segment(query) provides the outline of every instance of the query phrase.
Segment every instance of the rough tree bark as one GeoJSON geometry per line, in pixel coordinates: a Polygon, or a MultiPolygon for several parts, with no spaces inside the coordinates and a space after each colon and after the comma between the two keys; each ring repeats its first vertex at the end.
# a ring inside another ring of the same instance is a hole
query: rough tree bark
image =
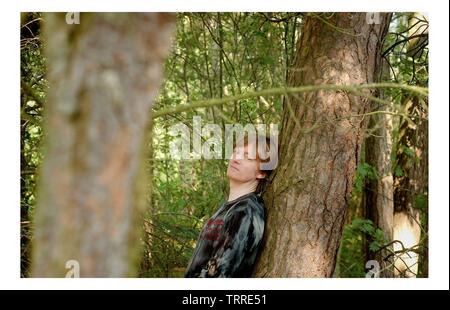
{"type": "Polygon", "coordinates": [[[151,107],[163,76],[163,63],[170,47],[170,41],[174,20],[171,15],[155,13],[126,14],[122,13],[82,14],[79,24],[67,24],[64,14],[45,14],[46,54],[48,61],[48,78],[50,87],[46,112],[46,141],[35,220],[35,235],[33,265],[33,277],[62,277],[75,270],[75,264],[79,264],[80,277],[122,277],[135,275],[141,224],[136,221],[145,201],[143,190],[145,186],[143,160],[149,125],[151,107]]]}
{"type": "MultiPolygon", "coordinates": [[[[371,102],[363,97],[351,95],[345,92],[333,92],[320,91],[295,97],[286,97],[280,142],[279,164],[264,195],[268,213],[264,246],[255,271],[256,277],[330,277],[335,267],[337,251],[340,243],[345,212],[350,197],[354,175],[366,124],[365,118],[349,116],[366,112],[370,109],[371,102]]],[[[390,14],[380,13],[374,21],[367,17],[365,13],[335,13],[322,15],[310,14],[305,19],[288,83],[291,86],[314,84],[350,84],[369,83],[374,81],[380,65],[380,49],[390,21],[390,14]]]]}

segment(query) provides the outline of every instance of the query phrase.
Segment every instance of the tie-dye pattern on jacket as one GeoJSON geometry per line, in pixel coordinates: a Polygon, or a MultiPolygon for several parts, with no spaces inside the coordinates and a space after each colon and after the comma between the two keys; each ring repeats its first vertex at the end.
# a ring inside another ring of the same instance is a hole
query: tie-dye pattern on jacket
{"type": "Polygon", "coordinates": [[[204,226],[197,241],[193,256],[185,273],[185,277],[250,277],[253,270],[253,268],[263,236],[265,220],[265,211],[263,201],[257,194],[253,192],[240,197],[230,202],[222,203],[216,212],[207,222],[204,226]]]}

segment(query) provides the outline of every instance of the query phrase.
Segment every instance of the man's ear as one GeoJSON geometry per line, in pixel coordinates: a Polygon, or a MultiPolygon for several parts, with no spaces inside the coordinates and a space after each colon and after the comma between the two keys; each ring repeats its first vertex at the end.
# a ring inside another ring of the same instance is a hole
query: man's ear
{"type": "Polygon", "coordinates": [[[266,178],[266,173],[262,171],[259,171],[256,177],[258,179],[262,179],[266,178]]]}

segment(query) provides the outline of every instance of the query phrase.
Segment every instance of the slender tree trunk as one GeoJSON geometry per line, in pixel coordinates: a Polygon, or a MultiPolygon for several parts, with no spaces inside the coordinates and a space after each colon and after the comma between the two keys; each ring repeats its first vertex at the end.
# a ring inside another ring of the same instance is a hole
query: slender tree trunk
{"type": "MultiPolygon", "coordinates": [[[[427,249],[427,238],[421,241],[422,233],[420,207],[426,207],[428,198],[428,125],[425,112],[422,105],[419,104],[417,98],[413,98],[407,105],[411,105],[408,114],[419,116],[415,128],[412,128],[406,121],[400,129],[403,134],[398,144],[408,148],[412,153],[406,152],[399,150],[397,155],[398,161],[398,165],[403,168],[403,175],[395,177],[395,187],[394,198],[395,202],[394,225],[394,239],[401,242],[394,243],[394,252],[404,251],[396,255],[394,262],[395,268],[395,276],[402,277],[417,277],[419,268],[419,253],[420,249],[427,249]],[[405,249],[412,249],[405,252],[405,249]]],[[[428,257],[421,261],[427,261],[428,257]]],[[[427,268],[425,268],[425,273],[427,273],[427,268]]]]}
{"type": "Polygon", "coordinates": [[[69,275],[76,276],[87,277],[122,277],[135,275],[138,263],[138,244],[142,226],[137,220],[145,204],[145,171],[143,163],[146,148],[144,144],[148,137],[147,127],[150,117],[151,107],[163,76],[162,64],[169,49],[173,19],[171,15],[151,13],[127,14],[122,13],[82,14],[79,24],[67,24],[64,14],[49,13],[45,15],[46,54],[48,59],[48,76],[50,88],[46,110],[46,144],[35,221],[36,225],[33,266],[33,277],[61,277],[69,275]]]}
{"type": "MultiPolygon", "coordinates": [[[[366,124],[365,118],[349,116],[369,111],[372,105],[368,99],[343,92],[319,91],[295,97],[286,97],[280,142],[279,163],[264,196],[268,213],[263,251],[256,267],[255,276],[262,277],[330,277],[333,273],[341,237],[345,214],[352,188],[354,175],[366,124]]],[[[379,14],[379,20],[372,24],[365,13],[335,13],[330,16],[313,14],[306,17],[297,49],[297,53],[289,79],[289,86],[317,84],[356,84],[373,82],[378,73],[382,43],[390,22],[390,14],[379,14]]]]}
{"type": "MultiPolygon", "coordinates": [[[[376,169],[378,180],[368,180],[365,189],[365,202],[368,218],[372,220],[375,226],[384,232],[387,243],[391,242],[393,238],[394,204],[394,197],[393,176],[391,171],[392,133],[392,116],[388,114],[376,114],[371,116],[369,123],[369,127],[370,135],[367,137],[365,145],[366,149],[366,162],[376,169]]],[[[375,253],[368,251],[368,260],[375,260],[379,263],[381,268],[380,277],[393,277],[393,271],[392,260],[387,259],[392,251],[392,246],[388,249],[384,249],[375,253]]],[[[387,63],[383,59],[382,79],[386,81],[389,77],[389,68],[387,63]]],[[[374,110],[383,111],[390,111],[390,106],[376,106],[374,110]]]]}

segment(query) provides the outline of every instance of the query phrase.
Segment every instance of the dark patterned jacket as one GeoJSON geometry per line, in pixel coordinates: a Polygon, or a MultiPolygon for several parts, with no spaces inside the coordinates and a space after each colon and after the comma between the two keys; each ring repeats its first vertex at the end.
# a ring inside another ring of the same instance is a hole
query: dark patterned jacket
{"type": "Polygon", "coordinates": [[[252,192],[229,202],[222,203],[217,211],[208,221],[204,226],[199,236],[193,256],[186,270],[185,277],[250,277],[252,272],[264,232],[265,218],[265,211],[263,201],[256,193],[252,192]]]}

